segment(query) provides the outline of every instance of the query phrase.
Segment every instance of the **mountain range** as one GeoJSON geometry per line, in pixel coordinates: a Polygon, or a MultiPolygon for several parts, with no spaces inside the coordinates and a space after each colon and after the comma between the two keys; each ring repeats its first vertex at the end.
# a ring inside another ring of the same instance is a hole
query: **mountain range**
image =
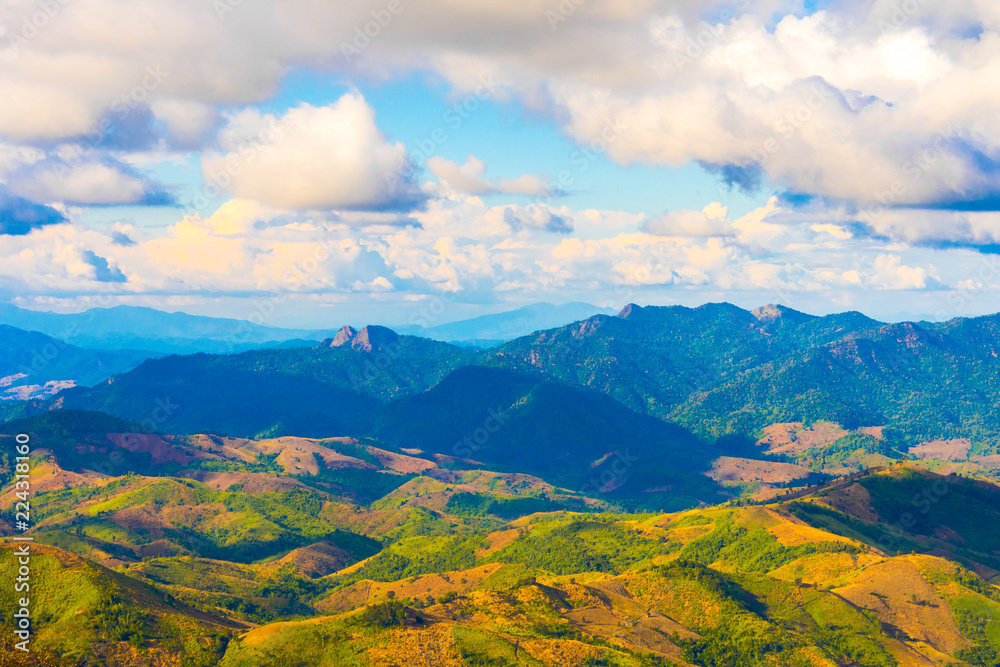
{"type": "MultiPolygon", "coordinates": [[[[192,397],[187,405],[163,421],[163,427],[177,432],[210,431],[243,436],[284,433],[323,436],[373,427],[391,409],[409,410],[404,398],[430,390],[456,370],[471,366],[509,371],[481,381],[484,392],[526,378],[609,397],[621,410],[681,425],[704,441],[756,439],[771,423],[829,421],[851,428],[882,426],[908,443],[951,437],[970,439],[978,454],[992,449],[1000,436],[1000,361],[997,357],[1000,316],[991,316],[938,323],[881,323],[854,312],[816,318],[778,305],[749,312],[727,304],[711,304],[696,309],[627,306],[618,316],[597,315],[577,323],[525,336],[484,351],[394,333],[382,327],[346,328],[315,347],[257,350],[231,355],[202,354],[146,360],[137,368],[94,387],[67,389],[56,398],[58,406],[101,411],[142,422],[160,399],[192,397]]],[[[456,413],[458,395],[441,391],[441,415],[456,413]]],[[[513,392],[491,407],[507,409],[515,403],[513,392]]],[[[26,413],[46,406],[22,404],[26,413]]],[[[485,415],[483,404],[473,414],[485,415]]]]}
{"type": "MultiPolygon", "coordinates": [[[[20,309],[10,304],[0,304],[0,324],[45,334],[63,342],[87,349],[146,351],[153,354],[233,353],[262,348],[311,346],[327,336],[328,329],[294,329],[266,326],[252,321],[200,316],[177,312],[170,313],[144,307],[124,306],[91,309],[80,313],[68,314],[20,309]]],[[[598,313],[614,313],[610,309],[579,303],[557,305],[538,303],[501,313],[433,326],[409,325],[398,328],[400,333],[474,346],[489,346],[536,331],[576,321],[598,313]]]]}
{"type": "MultiPolygon", "coordinates": [[[[622,513],[605,499],[589,497],[523,473],[486,471],[468,460],[351,438],[252,439],[142,433],[140,425],[97,414],[63,410],[7,424],[0,432],[31,432],[34,442],[33,619],[39,629],[30,659],[13,650],[11,621],[0,619],[0,656],[10,665],[261,665],[600,665],[622,667],[777,665],[841,666],[994,665],[999,649],[1000,588],[991,582],[1000,567],[1000,539],[994,530],[1000,487],[953,474],[934,474],[925,462],[882,466],[758,502],[740,501],[676,512],[622,513]]],[[[0,539],[0,576],[13,577],[18,564],[14,543],[0,539]]],[[[0,499],[15,495],[9,464],[4,464],[0,499]]],[[[0,590],[0,604],[13,607],[10,590],[0,590]]]]}
{"type": "MultiPolygon", "coordinates": [[[[374,326],[339,328],[297,347],[135,358],[92,386],[55,387],[56,395],[0,402],[0,505],[12,507],[18,493],[10,449],[15,434],[31,434],[32,528],[35,545],[37,651],[27,663],[12,649],[10,620],[0,619],[0,657],[10,664],[221,665],[611,665],[619,667],[994,665],[1000,652],[1000,540],[994,526],[1000,499],[998,316],[933,323],[881,323],[852,312],[818,318],[777,305],[747,311],[725,303],[697,308],[628,306],[616,315],[598,314],[484,349],[463,347],[374,326]]],[[[47,373],[101,373],[117,359],[65,343],[47,373]]],[[[45,335],[0,327],[13,352],[59,346],[45,335]]],[[[10,578],[17,567],[13,542],[0,538],[0,572],[10,578]]],[[[14,514],[2,511],[0,527],[12,533],[14,514]]],[[[0,588],[0,605],[13,605],[10,589],[0,588]]]]}

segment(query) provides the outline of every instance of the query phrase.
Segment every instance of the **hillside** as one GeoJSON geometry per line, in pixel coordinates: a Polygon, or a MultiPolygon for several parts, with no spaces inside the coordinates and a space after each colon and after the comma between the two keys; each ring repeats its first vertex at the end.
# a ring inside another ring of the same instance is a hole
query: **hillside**
{"type": "Polygon", "coordinates": [[[969,437],[981,452],[992,447],[1000,433],[1000,360],[996,355],[995,331],[999,316],[954,321],[937,325],[908,323],[882,324],[854,312],[815,318],[777,305],[749,312],[727,304],[710,304],[697,308],[627,306],[617,317],[597,316],[583,322],[525,337],[493,349],[484,364],[538,374],[601,391],[633,409],[687,427],[708,440],[737,433],[757,437],[766,426],[779,422],[832,421],[847,427],[894,426],[910,443],[941,438],[969,437]]]}
{"type": "Polygon", "coordinates": [[[235,355],[206,355],[172,356],[145,362],[132,372],[116,376],[109,382],[93,388],[65,390],[56,400],[59,407],[101,411],[141,423],[152,418],[156,429],[168,432],[212,431],[237,436],[295,434],[321,437],[350,431],[347,420],[393,398],[428,389],[454,369],[469,362],[472,353],[447,344],[411,337],[399,337],[396,345],[373,352],[328,345],[308,348],[258,350],[235,355]],[[168,403],[173,407],[164,410],[162,403],[168,403]]]}
{"type": "Polygon", "coordinates": [[[0,324],[0,401],[25,400],[35,398],[48,398],[66,387],[95,385],[114,375],[131,370],[153,354],[144,352],[129,351],[86,350],[34,331],[27,331],[0,324]]]}
{"type": "MultiPolygon", "coordinates": [[[[33,536],[46,545],[35,563],[62,592],[58,597],[42,590],[39,643],[54,656],[110,655],[122,665],[184,664],[417,665],[750,665],[991,665],[1000,648],[995,618],[1000,611],[993,515],[1000,506],[1000,486],[898,465],[760,505],[707,507],[675,513],[620,514],[522,474],[457,469],[348,439],[251,441],[216,437],[132,436],[107,441],[165,459],[183,453],[191,458],[168,476],[83,474],[62,488],[41,486],[35,498],[39,521],[33,536]],[[401,482],[363,497],[342,495],[326,475],[351,470],[398,477],[401,482]],[[306,453],[325,464],[308,471],[306,453]]],[[[59,474],[59,455],[40,452],[35,466],[59,474]]],[[[81,432],[75,436],[80,448],[93,446],[81,432]]]]}
{"type": "Polygon", "coordinates": [[[969,457],[995,454],[1000,427],[1000,360],[995,354],[996,316],[937,324],[921,323],[882,324],[853,312],[817,318],[776,305],[749,312],[727,304],[712,304],[695,309],[627,306],[618,316],[598,315],[576,324],[531,334],[482,353],[372,327],[344,334],[352,343],[340,346],[330,336],[320,347],[260,350],[236,355],[195,355],[152,361],[91,390],[71,389],[60,394],[58,406],[102,411],[142,422],[155,407],[155,400],[182,395],[196,397],[194,408],[169,416],[163,428],[175,432],[214,431],[243,436],[272,433],[321,436],[351,430],[344,416],[378,410],[387,419],[384,405],[431,388],[458,368],[473,365],[508,370],[602,393],[633,411],[687,428],[706,443],[739,436],[749,445],[774,423],[833,421],[848,429],[891,426],[896,448],[906,449],[921,442],[965,438],[972,442],[969,457]],[[380,347],[359,343],[371,330],[385,341],[380,347]]]}
{"type": "Polygon", "coordinates": [[[490,368],[468,367],[454,372],[429,391],[397,400],[377,409],[358,422],[354,431],[399,446],[468,459],[499,470],[527,472],[562,486],[612,498],[642,498],[662,508],[678,508],[720,500],[719,491],[702,473],[708,470],[719,449],[707,447],[686,430],[633,411],[602,394],[558,382],[539,380],[536,376],[490,368]]]}
{"type": "MultiPolygon", "coordinates": [[[[248,626],[223,617],[206,613],[179,601],[148,584],[101,566],[61,549],[43,545],[31,545],[32,617],[35,628],[32,652],[26,656],[12,647],[13,629],[10,614],[5,613],[1,623],[0,655],[5,665],[52,667],[70,664],[180,664],[181,657],[192,665],[212,665],[225,651],[234,630],[248,626]]],[[[17,567],[14,544],[4,539],[0,544],[0,576],[6,581],[13,581],[17,567]]],[[[6,610],[15,609],[13,587],[7,585],[0,594],[0,605],[6,610]]]]}

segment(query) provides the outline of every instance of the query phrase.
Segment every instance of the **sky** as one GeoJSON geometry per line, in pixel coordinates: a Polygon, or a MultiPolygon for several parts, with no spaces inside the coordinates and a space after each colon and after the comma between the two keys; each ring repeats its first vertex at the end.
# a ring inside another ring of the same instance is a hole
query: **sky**
{"type": "Polygon", "coordinates": [[[386,0],[340,3],[305,0],[0,0],[0,299],[22,307],[67,312],[126,304],[245,319],[278,326],[332,327],[342,322],[439,323],[539,302],[585,301],[602,307],[730,302],[749,308],[773,302],[818,314],[855,309],[883,319],[945,319],[1000,311],[1000,5],[993,0],[704,1],[700,0],[386,0]]]}

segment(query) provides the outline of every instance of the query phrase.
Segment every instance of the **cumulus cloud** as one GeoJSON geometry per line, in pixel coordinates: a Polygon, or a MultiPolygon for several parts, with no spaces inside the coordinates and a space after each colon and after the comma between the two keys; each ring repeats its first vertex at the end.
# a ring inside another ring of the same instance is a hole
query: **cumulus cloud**
{"type": "Polygon", "coordinates": [[[643,230],[649,233],[664,236],[699,237],[720,237],[735,236],[737,232],[728,219],[728,210],[720,204],[714,203],[707,206],[701,211],[685,210],[673,211],[651,219],[644,224],[643,230]]]}
{"type": "MultiPolygon", "coordinates": [[[[61,141],[90,132],[124,94],[166,125],[171,136],[188,147],[210,139],[215,105],[235,107],[269,98],[288,69],[305,62],[350,75],[383,76],[398,70],[434,70],[460,89],[475,90],[486,73],[533,110],[551,115],[571,137],[584,145],[603,140],[611,157],[623,163],[682,164],[697,160],[736,188],[752,189],[768,182],[782,188],[871,204],[890,191],[894,204],[920,207],[974,201],[997,208],[1000,120],[990,113],[1000,102],[993,75],[1000,64],[1000,14],[992,0],[901,5],[893,0],[830,3],[810,14],[799,0],[762,0],[727,6],[705,1],[597,0],[565,7],[541,0],[520,3],[482,2],[467,6],[452,0],[436,0],[408,8],[353,58],[344,53],[382,4],[373,2],[327,4],[290,0],[261,11],[242,6],[219,19],[211,4],[190,0],[168,3],[139,0],[125,13],[114,0],[78,0],[62,8],[29,42],[7,41],[0,79],[0,135],[24,143],[61,141]],[[148,67],[158,67],[164,74],[148,87],[148,67]],[[623,131],[610,138],[608,123],[619,123],[623,131]]],[[[0,12],[8,37],[19,34],[31,13],[17,3],[6,3],[0,12]]],[[[324,198],[305,192],[284,198],[325,206],[324,198]]],[[[378,165],[399,157],[383,149],[378,165]]],[[[138,126],[130,141],[143,139],[138,126]]],[[[531,189],[527,181],[512,188],[531,189]]]]}
{"type": "Polygon", "coordinates": [[[20,170],[10,176],[10,188],[20,195],[39,201],[60,202],[72,205],[159,205],[171,203],[173,198],[160,186],[129,165],[110,159],[99,161],[72,161],[68,163],[58,159],[49,159],[20,170]]]}
{"type": "Polygon", "coordinates": [[[349,93],[332,105],[319,107],[303,104],[289,110],[280,119],[251,110],[233,116],[219,137],[227,152],[203,155],[202,167],[207,181],[223,183],[238,197],[255,200],[270,206],[293,210],[312,209],[403,210],[419,206],[425,198],[414,183],[410,162],[404,144],[388,142],[376,125],[374,111],[359,94],[349,93]]]}
{"type": "MultiPolygon", "coordinates": [[[[800,0],[753,0],[728,6],[697,0],[598,0],[570,3],[434,0],[406,8],[380,36],[347,60],[344,50],[384,4],[286,1],[262,9],[243,4],[219,19],[211,2],[136,0],[125,13],[117,0],[73,0],[29,40],[15,40],[34,9],[23,3],[0,3],[0,277],[5,285],[70,293],[109,287],[135,294],[286,290],[315,295],[351,293],[424,296],[444,290],[485,299],[503,293],[586,295],[614,284],[616,295],[658,289],[671,296],[687,289],[778,291],[845,290],[911,291],[972,284],[964,263],[1000,250],[1000,89],[993,84],[1000,64],[1000,10],[993,0],[941,3],[845,0],[811,13],[800,0]],[[254,105],[273,99],[284,76],[305,64],[341,82],[419,72],[450,83],[456,99],[484,84],[498,100],[517,99],[533,118],[542,116],[569,140],[602,152],[620,165],[700,165],[734,190],[787,193],[737,219],[718,205],[645,219],[638,211],[580,211],[551,206],[488,206],[475,195],[545,195],[545,178],[530,174],[511,179],[488,178],[484,163],[470,155],[462,165],[429,155],[428,169],[438,182],[419,189],[405,145],[382,136],[370,105],[356,92],[329,106],[302,105],[265,114],[254,105]],[[165,190],[130,165],[178,147],[199,152],[203,176],[235,196],[212,214],[185,216],[157,238],[127,226],[91,230],[65,206],[168,202],[165,190]]],[[[995,278],[976,278],[978,288],[989,294],[995,278]]]]}
{"type": "Polygon", "coordinates": [[[471,154],[462,166],[437,156],[428,159],[426,163],[428,169],[440,182],[442,186],[454,192],[469,195],[502,194],[513,194],[543,196],[551,196],[559,193],[548,189],[541,176],[526,174],[514,179],[501,178],[490,180],[485,178],[486,164],[471,154]]]}

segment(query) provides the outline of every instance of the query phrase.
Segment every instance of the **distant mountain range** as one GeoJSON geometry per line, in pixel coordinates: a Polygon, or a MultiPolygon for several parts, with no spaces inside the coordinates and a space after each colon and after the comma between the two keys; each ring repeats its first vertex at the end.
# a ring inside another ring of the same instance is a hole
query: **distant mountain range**
{"type": "MultiPolygon", "coordinates": [[[[196,316],[180,312],[168,313],[145,307],[121,306],[93,309],[75,315],[21,309],[10,304],[0,304],[0,323],[27,331],[39,332],[78,347],[88,349],[145,351],[150,354],[236,353],[254,349],[311,346],[328,337],[341,323],[330,329],[290,329],[266,326],[243,320],[196,316]]],[[[506,312],[431,327],[409,326],[398,328],[398,333],[457,343],[467,347],[489,347],[520,336],[587,318],[598,313],[613,314],[613,310],[580,303],[557,305],[539,303],[506,312]]]]}
{"type": "Polygon", "coordinates": [[[510,311],[429,327],[412,326],[398,328],[400,333],[425,337],[448,342],[463,342],[478,343],[484,348],[538,331],[549,329],[585,319],[597,314],[614,315],[616,311],[611,308],[600,308],[587,303],[573,302],[560,305],[541,303],[533,304],[510,311]]]}
{"type": "Polygon", "coordinates": [[[28,331],[36,331],[82,348],[139,350],[160,354],[184,354],[198,352],[231,353],[260,348],[287,345],[308,345],[323,337],[323,332],[273,328],[240,320],[195,316],[180,312],[169,313],[143,307],[121,306],[93,309],[76,314],[64,314],[21,309],[9,304],[0,304],[0,323],[28,331]]]}
{"type": "MultiPolygon", "coordinates": [[[[628,450],[643,460],[611,485],[630,497],[656,486],[646,480],[677,472],[671,493],[691,498],[703,492],[701,475],[721,456],[761,460],[759,441],[773,424],[831,422],[847,429],[827,443],[824,455],[800,451],[767,455],[799,469],[838,471],[890,460],[922,442],[963,439],[966,458],[1000,454],[1000,316],[931,323],[882,324],[855,312],[816,317],[776,305],[747,311],[728,304],[710,304],[699,308],[626,306],[617,316],[600,315],[510,341],[488,350],[474,350],[398,333],[384,327],[345,328],[311,347],[256,350],[230,355],[201,354],[151,359],[96,386],[68,388],[52,399],[3,404],[0,417],[13,418],[60,407],[98,411],[145,424],[152,430],[179,433],[209,432],[241,437],[336,436],[374,437],[388,444],[472,459],[497,470],[520,469],[579,489],[607,463],[606,454],[628,450]],[[504,414],[504,424],[491,431],[485,427],[496,414],[504,414]],[[470,448],[468,437],[484,439],[470,448]]],[[[737,461],[722,465],[718,477],[741,465],[737,461]]]]}
{"type": "Polygon", "coordinates": [[[44,397],[70,386],[95,384],[113,375],[131,370],[152,354],[137,351],[119,351],[83,349],[37,332],[25,331],[0,324],[0,401],[44,397]]]}

